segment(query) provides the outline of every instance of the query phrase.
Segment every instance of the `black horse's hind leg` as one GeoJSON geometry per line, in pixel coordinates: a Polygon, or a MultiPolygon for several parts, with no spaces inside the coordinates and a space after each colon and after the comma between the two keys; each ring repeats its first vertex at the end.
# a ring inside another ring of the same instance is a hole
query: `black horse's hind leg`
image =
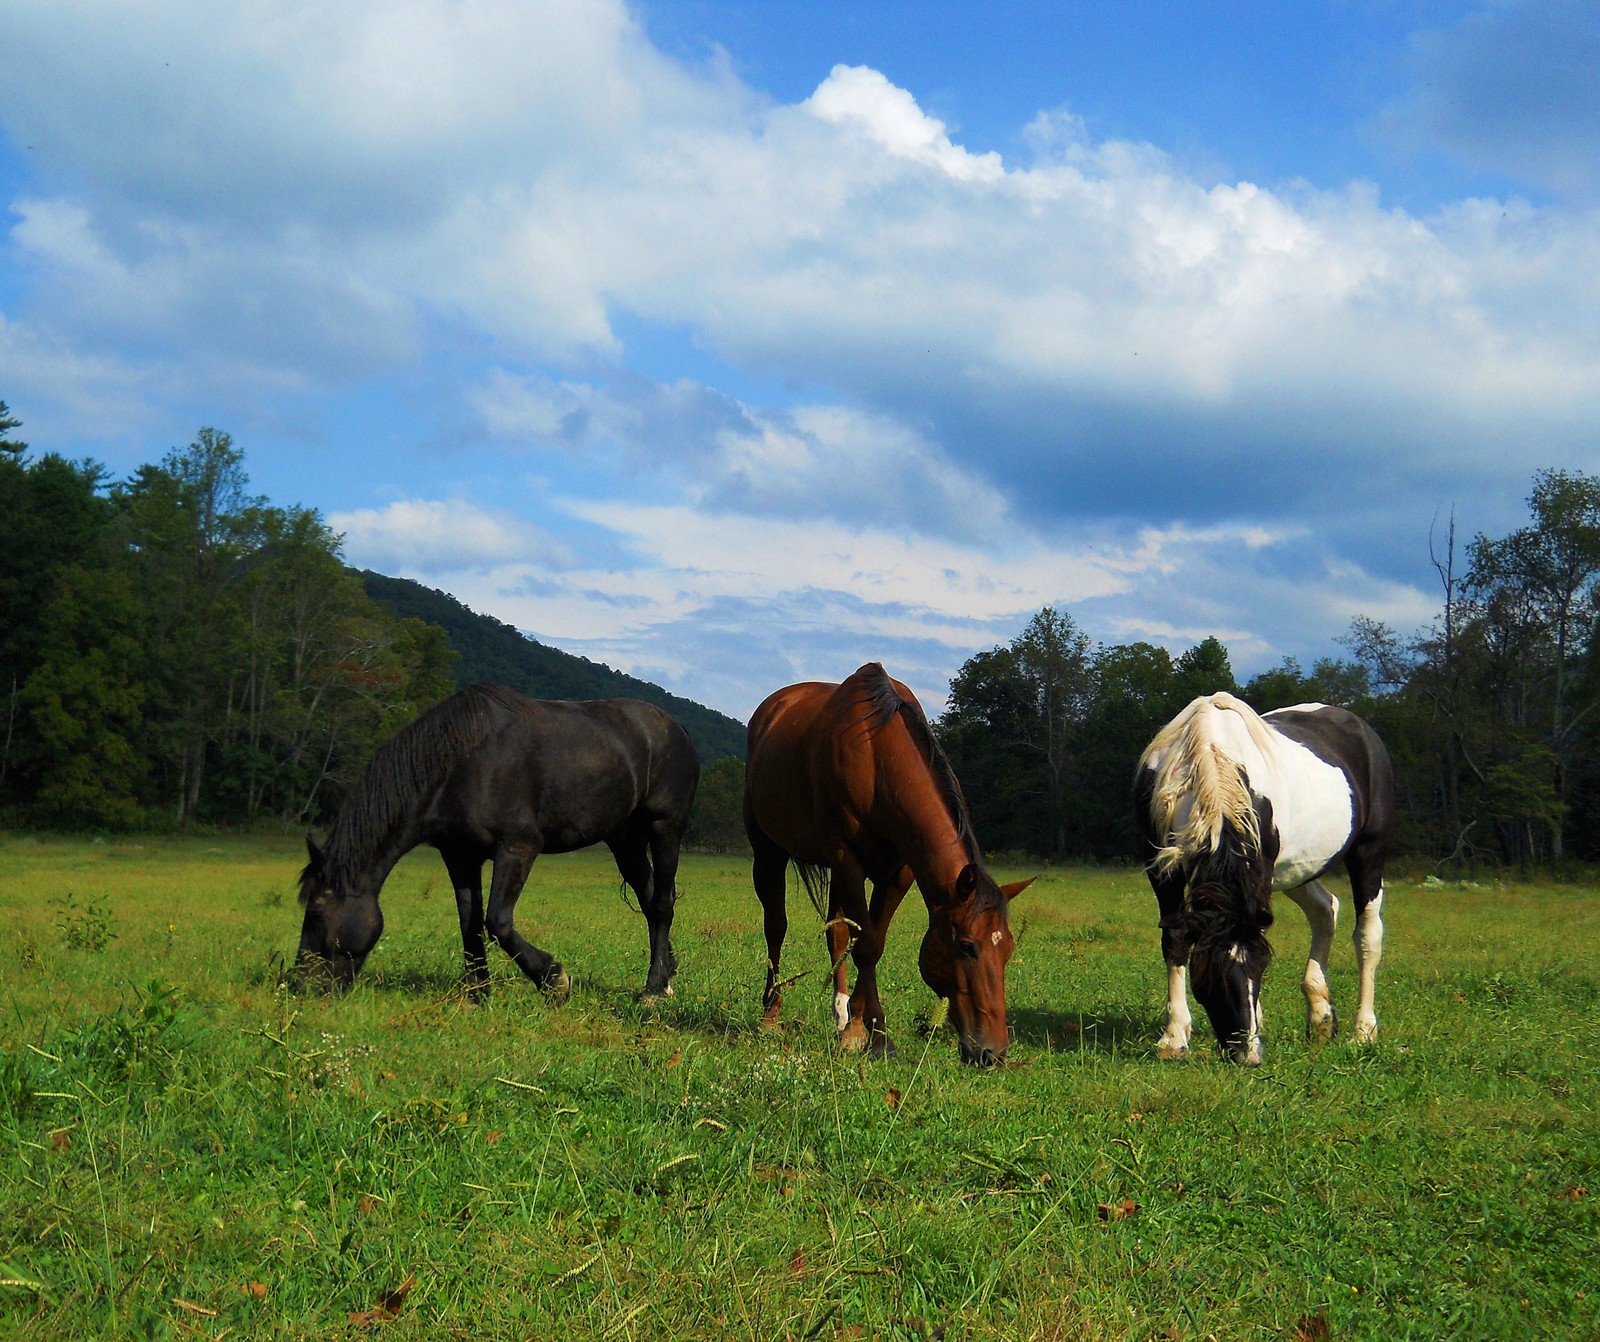
{"type": "Polygon", "coordinates": [[[1376,972],[1381,958],[1384,928],[1381,913],[1384,900],[1383,871],[1388,839],[1384,837],[1358,842],[1346,856],[1346,865],[1351,881],[1355,914],[1352,931],[1359,972],[1359,993],[1355,1023],[1356,1043],[1369,1043],[1376,1039],[1378,1031],[1375,1003],[1376,972]]]}
{"type": "Polygon", "coordinates": [[[631,832],[607,840],[623,879],[633,890],[647,922],[650,941],[650,964],[646,983],[641,996],[645,1001],[672,994],[670,979],[677,966],[670,942],[670,930],[674,912],[677,845],[675,836],[670,843],[670,856],[661,840],[652,835],[647,856],[647,841],[641,834],[631,832]]]}
{"type": "Polygon", "coordinates": [[[465,960],[465,988],[470,997],[479,998],[488,993],[489,981],[484,930],[485,925],[482,892],[482,859],[457,850],[441,851],[455,893],[465,960]]]}
{"type": "Polygon", "coordinates": [[[1156,1045],[1157,1056],[1163,1058],[1180,1058],[1188,1052],[1192,1030],[1192,1019],[1188,1003],[1187,968],[1190,948],[1176,925],[1176,917],[1182,909],[1187,882],[1182,871],[1160,876],[1146,869],[1157,898],[1161,919],[1162,951],[1167,973],[1167,1006],[1165,1030],[1156,1045]]]}
{"type": "Polygon", "coordinates": [[[502,840],[495,853],[490,897],[486,917],[487,931],[512,958],[525,975],[542,988],[564,992],[570,982],[561,965],[546,952],[534,946],[517,932],[514,923],[515,906],[540,848],[536,843],[502,840]]]}
{"type": "Polygon", "coordinates": [[[681,826],[673,821],[658,820],[652,824],[649,843],[653,874],[654,900],[649,910],[651,941],[651,965],[645,991],[647,997],[657,993],[671,995],[671,979],[678,965],[671,943],[671,929],[675,912],[677,871],[681,838],[681,826]]]}
{"type": "Polygon", "coordinates": [[[764,930],[768,953],[768,966],[763,998],[763,1025],[769,1028],[777,1028],[781,1020],[782,990],[778,979],[781,951],[787,928],[786,893],[788,854],[765,835],[747,818],[747,829],[752,847],[752,882],[763,909],[764,930]]]}

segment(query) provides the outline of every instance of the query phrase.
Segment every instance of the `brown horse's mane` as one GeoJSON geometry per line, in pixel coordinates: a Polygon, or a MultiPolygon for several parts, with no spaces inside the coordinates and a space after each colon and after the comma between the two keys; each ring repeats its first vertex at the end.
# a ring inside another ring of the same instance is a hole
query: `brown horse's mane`
{"type": "Polygon", "coordinates": [[[327,839],[320,874],[314,861],[301,874],[301,902],[307,901],[307,878],[319,873],[335,891],[342,893],[340,876],[352,867],[364,867],[393,842],[399,829],[417,810],[420,802],[458,761],[482,741],[499,715],[524,711],[525,697],[500,685],[478,684],[464,689],[437,704],[395,734],[375,752],[340,809],[327,839]]]}
{"type": "Polygon", "coordinates": [[[981,866],[981,856],[963,791],[948,756],[939,743],[920,705],[913,699],[902,698],[881,665],[874,663],[866,668],[867,704],[870,711],[867,721],[869,734],[874,734],[898,713],[930,769],[949,816],[956,829],[964,850],[973,863],[981,866]]]}

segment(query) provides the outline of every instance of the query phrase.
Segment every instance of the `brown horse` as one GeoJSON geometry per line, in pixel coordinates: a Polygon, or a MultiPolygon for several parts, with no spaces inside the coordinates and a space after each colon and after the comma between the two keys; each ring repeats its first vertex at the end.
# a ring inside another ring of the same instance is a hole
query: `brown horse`
{"type": "Polygon", "coordinates": [[[833,970],[841,1048],[891,1053],[875,972],[890,922],[914,878],[930,912],[918,966],[927,985],[948,1002],[963,1061],[985,1065],[1001,1062],[1008,1047],[1004,971],[1014,943],[1008,925],[1008,900],[1031,882],[1000,887],[985,873],[959,784],[914,695],[874,663],[863,666],[841,684],[811,682],[787,686],[764,701],[749,722],[744,815],[753,851],[752,881],[763,906],[769,963],[763,1002],[765,1023],[775,1027],[781,1014],[780,953],[787,927],[786,866],[793,859],[818,909],[827,890],[826,934],[833,970]],[[848,949],[856,962],[857,986],[851,995],[843,960],[848,949]],[[864,890],[869,879],[874,887],[870,908],[864,890]]]}

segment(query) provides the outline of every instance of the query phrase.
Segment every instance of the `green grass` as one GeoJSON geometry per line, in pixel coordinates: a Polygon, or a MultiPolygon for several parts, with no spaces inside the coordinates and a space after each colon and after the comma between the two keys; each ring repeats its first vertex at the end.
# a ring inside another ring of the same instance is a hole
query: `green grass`
{"type": "MultiPolygon", "coordinates": [[[[907,902],[882,975],[898,1059],[872,1064],[834,1055],[821,931],[803,894],[791,895],[789,1027],[777,1037],[756,1028],[764,961],[758,910],[741,860],[690,856],[682,874],[675,999],[642,1007],[646,936],[603,852],[540,861],[519,910],[522,930],[563,960],[578,980],[570,1001],[552,1007],[494,950],[495,994],[479,1009],[460,1005],[454,905],[438,858],[414,853],[389,880],[386,933],[353,994],[341,1000],[291,998],[277,984],[299,933],[293,886],[304,850],[275,839],[88,841],[0,839],[0,1141],[0,1335],[8,1337],[264,1337],[659,1338],[1592,1337],[1600,1335],[1600,1142],[1597,1138],[1600,893],[1571,884],[1443,889],[1391,883],[1376,1046],[1302,1042],[1303,918],[1284,901],[1267,985],[1268,1063],[1254,1072],[1220,1064],[1198,1011],[1196,1058],[1164,1064],[1152,1056],[1165,992],[1152,899],[1136,871],[1052,870],[1013,907],[1019,947],[1009,977],[1013,1061],[994,1074],[961,1067],[950,1038],[918,1029],[933,1003],[914,970],[922,910],[907,902]],[[414,1278],[389,1322],[351,1321],[414,1278]]],[[[1354,969],[1345,925],[1330,976],[1343,1019],[1353,1019],[1354,969]]]]}

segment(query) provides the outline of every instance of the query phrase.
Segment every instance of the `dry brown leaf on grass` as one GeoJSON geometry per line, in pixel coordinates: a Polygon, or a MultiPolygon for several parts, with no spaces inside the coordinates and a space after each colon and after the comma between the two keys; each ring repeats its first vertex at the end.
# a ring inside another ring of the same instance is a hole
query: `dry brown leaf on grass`
{"type": "Polygon", "coordinates": [[[415,1285],[415,1275],[409,1275],[398,1287],[379,1296],[377,1303],[370,1310],[350,1312],[349,1317],[350,1323],[358,1326],[369,1327],[394,1320],[398,1315],[408,1295],[415,1285]]]}
{"type": "Polygon", "coordinates": [[[900,1106],[902,1098],[902,1093],[897,1087],[890,1087],[886,1092],[885,1097],[885,1101],[888,1107],[892,1109],[896,1109],[900,1106]]]}
{"type": "Polygon", "coordinates": [[[1570,1188],[1564,1193],[1556,1195],[1556,1200],[1569,1200],[1575,1202],[1589,1195],[1587,1187],[1582,1185],[1578,1185],[1570,1188]]]}
{"type": "Polygon", "coordinates": [[[1125,1198],[1118,1204],[1097,1203],[1097,1215],[1100,1220],[1108,1222],[1129,1218],[1139,1212],[1139,1205],[1130,1198],[1125,1198]]]}
{"type": "Polygon", "coordinates": [[[790,1274],[797,1276],[803,1275],[807,1265],[805,1256],[802,1250],[797,1249],[792,1256],[789,1263],[790,1274]]]}
{"type": "Polygon", "coordinates": [[[57,1130],[50,1134],[51,1148],[58,1152],[66,1152],[71,1150],[71,1140],[67,1130],[57,1130]]]}
{"type": "Polygon", "coordinates": [[[369,1194],[362,1194],[358,1200],[357,1205],[357,1212],[363,1215],[370,1214],[379,1204],[379,1199],[369,1194]]]}
{"type": "Polygon", "coordinates": [[[1290,1342],[1327,1342],[1331,1337],[1331,1327],[1325,1314],[1320,1313],[1313,1316],[1306,1316],[1297,1321],[1286,1335],[1290,1342]]]}
{"type": "Polygon", "coordinates": [[[257,1300],[265,1300],[268,1295],[268,1286],[262,1282],[251,1282],[241,1287],[241,1292],[257,1300]]]}

